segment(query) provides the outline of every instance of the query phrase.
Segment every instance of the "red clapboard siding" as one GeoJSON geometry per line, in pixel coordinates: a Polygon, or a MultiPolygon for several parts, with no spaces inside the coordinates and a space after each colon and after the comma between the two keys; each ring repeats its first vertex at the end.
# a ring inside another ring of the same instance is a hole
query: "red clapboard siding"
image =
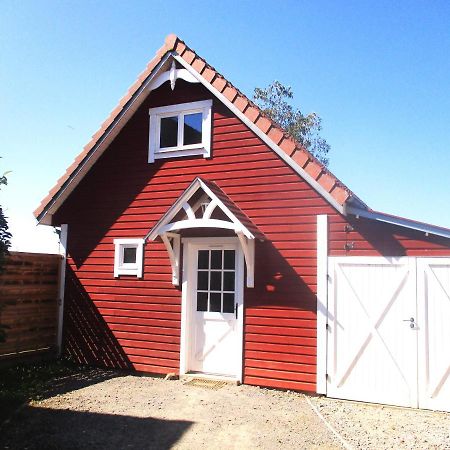
{"type": "Polygon", "coordinates": [[[450,252],[450,246],[447,239],[436,236],[426,236],[425,233],[389,224],[362,219],[354,219],[348,220],[335,213],[330,219],[330,256],[337,256],[448,256],[450,252]],[[345,246],[348,242],[353,244],[353,249],[345,251],[345,246]],[[348,230],[348,225],[352,226],[353,230],[348,230]]]}
{"type": "MultiPolygon", "coordinates": [[[[76,278],[79,291],[89,299],[130,364],[136,370],[163,373],[176,371],[179,365],[179,347],[181,292],[171,285],[171,271],[167,254],[162,243],[153,243],[146,248],[143,280],[130,277],[117,280],[113,276],[114,251],[113,239],[119,237],[141,237],[155,224],[197,175],[215,181],[267,236],[267,242],[257,244],[257,251],[265,265],[256,269],[257,289],[245,289],[245,378],[250,384],[259,379],[262,385],[314,391],[315,351],[316,227],[316,214],[333,211],[318,194],[314,191],[241,122],[223,106],[215,102],[213,115],[212,158],[182,158],[147,164],[148,107],[163,104],[167,89],[163,87],[146,101],[58,212],[55,220],[69,224],[70,269],[76,278]]],[[[211,97],[203,88],[181,84],[171,96],[173,103],[198,100],[211,97]]]]}
{"type": "Polygon", "coordinates": [[[240,207],[268,239],[264,242],[258,242],[254,289],[245,289],[244,382],[269,387],[315,391],[316,358],[316,222],[318,214],[329,214],[330,255],[437,255],[450,253],[443,241],[388,225],[360,220],[349,222],[336,211],[226,108],[215,100],[213,105],[212,158],[206,159],[199,157],[162,160],[148,165],[148,107],[201,100],[212,97],[203,87],[179,81],[174,92],[164,85],[152,93],[56,214],[55,223],[69,223],[69,275],[71,282],[66,291],[67,310],[66,351],[81,361],[90,361],[156,373],[177,372],[179,364],[181,292],[171,284],[171,271],[168,256],[162,243],[153,242],[146,247],[143,280],[132,277],[113,278],[114,250],[113,239],[120,237],[142,237],[149,231],[197,175],[212,180],[240,207]],[[345,251],[346,244],[354,242],[354,250],[345,251]]]}
{"type": "MultiPolygon", "coordinates": [[[[261,342],[255,342],[247,341],[246,346],[246,354],[250,357],[256,357],[257,353],[260,359],[264,359],[263,355],[271,355],[270,358],[276,360],[280,360],[279,358],[289,358],[289,360],[297,358],[297,354],[313,357],[315,358],[316,350],[314,346],[309,347],[304,344],[302,345],[293,345],[273,344],[269,344],[261,342]],[[278,353],[278,358],[277,358],[273,357],[273,353],[278,353]]],[[[316,344],[314,340],[312,344],[316,344]]]]}
{"type": "Polygon", "coordinates": [[[315,382],[307,383],[309,382],[299,382],[288,380],[287,381],[280,371],[281,379],[275,378],[277,372],[268,374],[268,377],[253,376],[247,375],[244,378],[244,383],[251,385],[271,387],[281,389],[286,389],[315,392],[315,382]]]}

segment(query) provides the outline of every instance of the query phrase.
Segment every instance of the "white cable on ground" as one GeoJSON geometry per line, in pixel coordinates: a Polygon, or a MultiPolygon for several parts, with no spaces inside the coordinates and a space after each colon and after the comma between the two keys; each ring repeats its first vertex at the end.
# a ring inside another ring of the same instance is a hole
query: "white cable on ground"
{"type": "Polygon", "coordinates": [[[335,429],[325,418],[312,403],[309,398],[305,395],[304,396],[304,397],[307,402],[310,406],[311,408],[326,426],[335,436],[342,445],[346,450],[354,450],[354,448],[338,433],[335,429]]]}

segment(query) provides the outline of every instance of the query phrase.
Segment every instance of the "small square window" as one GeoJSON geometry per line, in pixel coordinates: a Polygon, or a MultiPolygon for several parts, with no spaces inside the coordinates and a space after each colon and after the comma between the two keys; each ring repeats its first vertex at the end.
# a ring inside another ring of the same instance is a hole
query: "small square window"
{"type": "Polygon", "coordinates": [[[211,126],[211,117],[212,99],[203,101],[152,108],[149,111],[150,118],[149,141],[149,162],[152,163],[157,159],[196,155],[210,156],[211,126]]]}
{"type": "Polygon", "coordinates": [[[121,275],[132,275],[141,278],[143,270],[143,249],[144,239],[114,239],[115,248],[114,271],[114,277],[118,277],[121,275]]]}
{"type": "Polygon", "coordinates": [[[138,248],[134,246],[132,247],[128,247],[124,246],[123,249],[123,264],[136,264],[137,249],[138,248]]]}

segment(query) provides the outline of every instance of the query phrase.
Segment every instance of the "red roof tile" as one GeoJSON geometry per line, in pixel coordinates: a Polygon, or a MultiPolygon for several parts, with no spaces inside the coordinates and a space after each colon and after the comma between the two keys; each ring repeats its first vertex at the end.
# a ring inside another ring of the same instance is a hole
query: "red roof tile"
{"type": "Polygon", "coordinates": [[[319,181],[322,187],[324,187],[326,191],[330,192],[336,183],[336,181],[333,176],[332,176],[328,173],[322,173],[321,177],[320,177],[319,181]]]}
{"type": "Polygon", "coordinates": [[[297,164],[303,168],[307,163],[309,160],[309,155],[307,152],[303,151],[296,151],[292,157],[292,158],[297,164]]]}

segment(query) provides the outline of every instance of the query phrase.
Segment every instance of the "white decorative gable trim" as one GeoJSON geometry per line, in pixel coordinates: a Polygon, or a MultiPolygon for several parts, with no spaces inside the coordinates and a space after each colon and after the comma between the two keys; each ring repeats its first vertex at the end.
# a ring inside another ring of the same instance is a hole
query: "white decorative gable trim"
{"type": "Polygon", "coordinates": [[[174,285],[179,285],[180,255],[180,235],[176,233],[186,229],[213,228],[232,230],[238,237],[243,250],[247,269],[247,287],[254,287],[254,274],[255,238],[263,238],[262,234],[254,227],[237,207],[228,200],[224,194],[220,195],[216,186],[197,177],[146,236],[143,240],[154,241],[159,235],[165,245],[168,252],[172,268],[172,280],[174,285]],[[220,218],[213,218],[214,213],[219,213],[220,218]],[[204,193],[198,194],[199,190],[204,193]]]}
{"type": "Polygon", "coordinates": [[[173,89],[174,91],[177,79],[182,79],[190,83],[199,83],[199,80],[194,76],[185,68],[177,69],[174,60],[172,60],[172,64],[170,70],[163,72],[156,77],[150,84],[148,89],[151,91],[156,89],[169,80],[172,91],[173,89]]]}

